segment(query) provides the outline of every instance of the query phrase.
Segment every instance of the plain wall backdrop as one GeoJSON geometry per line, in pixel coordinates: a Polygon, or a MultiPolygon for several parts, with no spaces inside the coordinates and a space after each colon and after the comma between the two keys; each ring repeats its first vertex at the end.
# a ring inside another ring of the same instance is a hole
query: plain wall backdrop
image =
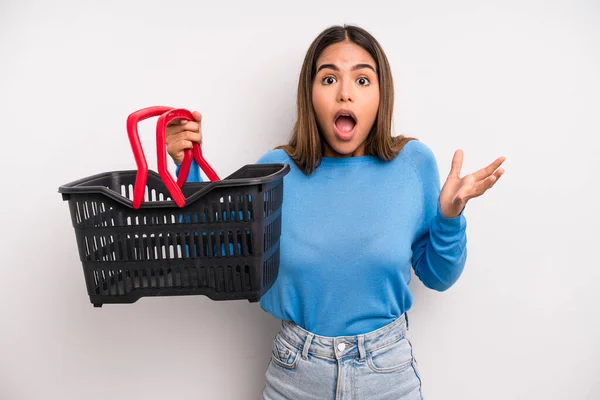
{"type": "MultiPolygon", "coordinates": [[[[215,302],[201,296],[180,298],[144,298],[134,304],[93,308],[87,296],[67,204],[58,193],[59,185],[100,172],[136,168],[125,131],[125,117],[136,109],[159,104],[202,111],[205,154],[219,175],[225,176],[287,140],[294,120],[297,78],[306,49],[318,33],[331,24],[355,23],[369,30],[381,42],[392,64],[396,91],[394,132],[418,137],[436,153],[442,179],[448,174],[453,151],[465,149],[464,173],[472,172],[504,154],[506,174],[490,192],[467,205],[469,256],[463,276],[447,293],[430,292],[416,278],[411,284],[415,297],[410,333],[423,378],[425,397],[430,400],[499,399],[600,399],[600,294],[598,161],[600,125],[600,3],[596,1],[327,1],[267,2],[157,1],[30,1],[0,0],[0,110],[3,176],[1,217],[0,318],[0,400],[77,399],[258,399],[279,322],[248,301],[215,302]]],[[[156,168],[153,120],[140,127],[151,170],[156,168]]]]}

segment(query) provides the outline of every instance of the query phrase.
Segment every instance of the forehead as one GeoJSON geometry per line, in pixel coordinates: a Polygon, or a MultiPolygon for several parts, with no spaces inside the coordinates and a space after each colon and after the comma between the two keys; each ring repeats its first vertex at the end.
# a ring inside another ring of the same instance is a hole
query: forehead
{"type": "Polygon", "coordinates": [[[365,63],[370,64],[374,67],[376,67],[376,62],[366,50],[354,43],[347,41],[343,41],[331,45],[326,48],[317,59],[316,65],[317,69],[321,64],[334,64],[342,68],[351,68],[353,65],[365,63]]]}

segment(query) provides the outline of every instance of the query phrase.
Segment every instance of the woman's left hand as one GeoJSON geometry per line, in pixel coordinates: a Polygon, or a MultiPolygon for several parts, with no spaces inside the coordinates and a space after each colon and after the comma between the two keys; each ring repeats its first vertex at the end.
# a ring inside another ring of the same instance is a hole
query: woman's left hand
{"type": "Polygon", "coordinates": [[[504,169],[499,169],[500,165],[505,161],[505,157],[500,157],[486,167],[460,178],[460,172],[463,162],[463,154],[462,150],[457,150],[453,157],[451,170],[444,185],[441,190],[439,201],[442,215],[447,218],[453,218],[458,216],[463,210],[469,200],[482,195],[496,183],[504,173],[504,169]]]}

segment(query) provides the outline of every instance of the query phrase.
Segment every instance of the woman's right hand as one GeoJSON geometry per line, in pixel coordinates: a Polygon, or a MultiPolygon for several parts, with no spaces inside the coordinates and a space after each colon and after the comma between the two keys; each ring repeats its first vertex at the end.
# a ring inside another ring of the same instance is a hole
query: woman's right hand
{"type": "Polygon", "coordinates": [[[166,132],[166,141],[167,151],[175,163],[179,165],[183,162],[184,156],[184,150],[192,148],[194,143],[201,144],[202,140],[201,123],[202,116],[198,111],[191,112],[195,120],[196,121],[187,121],[183,119],[176,119],[167,125],[166,132]]]}

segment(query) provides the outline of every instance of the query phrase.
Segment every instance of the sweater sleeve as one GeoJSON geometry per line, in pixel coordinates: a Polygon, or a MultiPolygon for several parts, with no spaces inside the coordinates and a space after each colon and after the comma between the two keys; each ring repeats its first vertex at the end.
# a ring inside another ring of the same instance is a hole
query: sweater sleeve
{"type": "MultiPolygon", "coordinates": [[[[186,177],[186,182],[203,182],[203,179],[200,173],[200,168],[195,159],[192,158],[192,160],[187,178],[186,177]]],[[[178,177],[181,166],[180,164],[176,164],[176,176],[178,177]]]]}
{"type": "Polygon", "coordinates": [[[421,182],[423,198],[423,209],[421,223],[415,239],[412,245],[412,263],[416,275],[426,287],[439,291],[447,290],[458,280],[464,268],[467,254],[466,219],[463,213],[453,218],[447,218],[442,215],[439,204],[440,184],[439,170],[433,152],[427,147],[419,142],[413,145],[409,143],[416,150],[411,153],[411,159],[421,182]]]}

